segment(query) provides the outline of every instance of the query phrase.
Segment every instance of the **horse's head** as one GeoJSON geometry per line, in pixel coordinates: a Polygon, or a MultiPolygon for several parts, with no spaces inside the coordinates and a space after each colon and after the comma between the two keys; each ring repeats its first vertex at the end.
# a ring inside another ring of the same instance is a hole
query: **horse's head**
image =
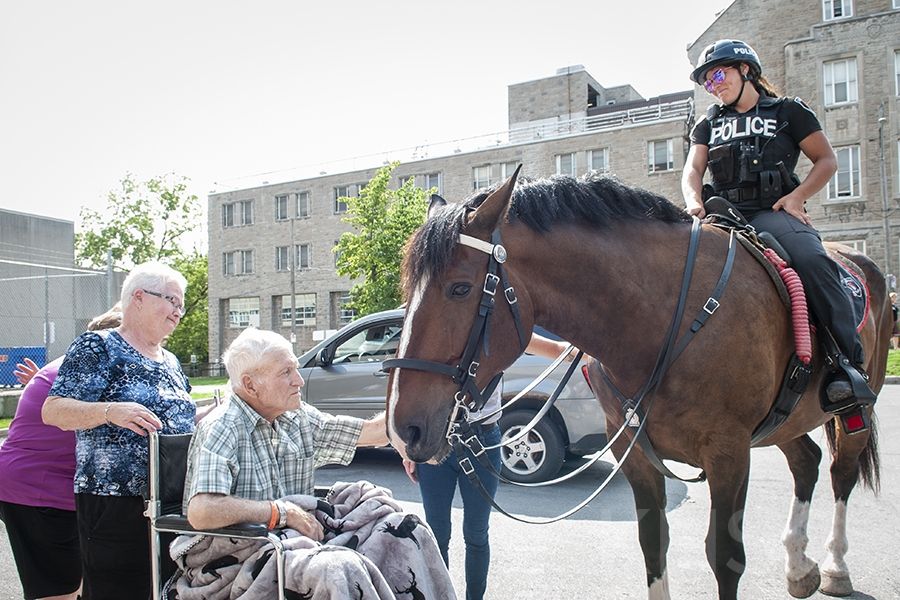
{"type": "Polygon", "coordinates": [[[407,300],[407,312],[397,359],[386,363],[392,370],[388,392],[388,429],[393,440],[403,440],[408,456],[414,460],[442,459],[449,450],[447,435],[450,422],[464,420],[467,409],[476,408],[481,399],[478,391],[519,356],[530,338],[533,322],[531,303],[521,283],[503,263],[507,257],[498,239],[519,171],[477,206],[449,206],[440,198],[433,199],[427,221],[411,239],[407,247],[403,269],[407,300]],[[512,289],[507,291],[504,279],[512,289]]]}

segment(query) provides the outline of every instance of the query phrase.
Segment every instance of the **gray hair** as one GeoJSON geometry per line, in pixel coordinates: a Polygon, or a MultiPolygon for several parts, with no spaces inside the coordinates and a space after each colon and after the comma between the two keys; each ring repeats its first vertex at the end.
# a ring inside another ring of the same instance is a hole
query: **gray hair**
{"type": "Polygon", "coordinates": [[[183,296],[187,287],[187,282],[184,276],[167,265],[154,261],[150,261],[137,266],[131,271],[124,281],[121,294],[121,304],[123,312],[130,305],[134,292],[138,289],[150,289],[154,291],[161,292],[169,283],[177,284],[183,296]]]}
{"type": "Polygon", "coordinates": [[[293,357],[293,349],[289,341],[281,335],[271,331],[248,327],[230,344],[223,355],[223,359],[230,381],[232,389],[236,391],[241,385],[241,379],[244,374],[252,373],[264,360],[266,356],[278,352],[286,351],[293,357]]]}

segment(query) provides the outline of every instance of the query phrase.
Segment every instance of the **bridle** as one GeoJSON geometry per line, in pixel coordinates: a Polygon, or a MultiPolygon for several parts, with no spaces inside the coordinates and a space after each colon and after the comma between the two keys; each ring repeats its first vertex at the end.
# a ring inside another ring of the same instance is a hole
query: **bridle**
{"type": "Polygon", "coordinates": [[[490,328],[490,317],[494,309],[499,287],[513,317],[520,344],[518,355],[525,350],[531,337],[523,328],[516,294],[501,265],[507,260],[507,252],[501,241],[500,231],[498,226],[491,235],[491,243],[463,234],[459,234],[458,243],[488,254],[488,265],[476,316],[470,329],[466,345],[456,366],[429,360],[413,358],[399,358],[384,360],[383,370],[399,368],[423,371],[445,375],[451,378],[458,388],[454,396],[454,407],[449,417],[446,435],[449,442],[459,424],[467,422],[469,413],[480,411],[490,397],[502,377],[502,372],[493,377],[482,391],[475,382],[482,353],[489,356],[490,328]]]}

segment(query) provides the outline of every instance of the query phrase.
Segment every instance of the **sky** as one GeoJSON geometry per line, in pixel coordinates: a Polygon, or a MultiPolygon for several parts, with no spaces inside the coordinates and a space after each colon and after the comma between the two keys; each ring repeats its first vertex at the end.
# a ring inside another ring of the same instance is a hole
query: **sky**
{"type": "Polygon", "coordinates": [[[190,179],[190,191],[206,202],[207,194],[291,179],[298,172],[328,168],[335,161],[507,130],[507,85],[553,75],[559,67],[580,64],[605,88],[629,83],[644,97],[691,89],[686,49],[732,0],[653,0],[626,2],[571,0],[558,5],[532,0],[376,1],[187,0],[54,2],[33,0],[6,3],[0,15],[0,207],[78,222],[80,208],[105,209],[107,195],[128,172],[140,179],[173,173],[190,179]]]}

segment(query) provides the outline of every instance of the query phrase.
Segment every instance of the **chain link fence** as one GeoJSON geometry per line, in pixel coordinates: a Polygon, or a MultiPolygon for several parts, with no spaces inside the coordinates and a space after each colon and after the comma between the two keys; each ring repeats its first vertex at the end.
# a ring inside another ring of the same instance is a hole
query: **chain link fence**
{"type": "Polygon", "coordinates": [[[0,259],[0,290],[3,300],[0,304],[0,387],[18,385],[12,374],[16,362],[27,356],[41,366],[64,354],[73,339],[84,331],[92,318],[104,312],[118,300],[122,282],[126,274],[112,271],[98,271],[15,260],[0,259]]]}

